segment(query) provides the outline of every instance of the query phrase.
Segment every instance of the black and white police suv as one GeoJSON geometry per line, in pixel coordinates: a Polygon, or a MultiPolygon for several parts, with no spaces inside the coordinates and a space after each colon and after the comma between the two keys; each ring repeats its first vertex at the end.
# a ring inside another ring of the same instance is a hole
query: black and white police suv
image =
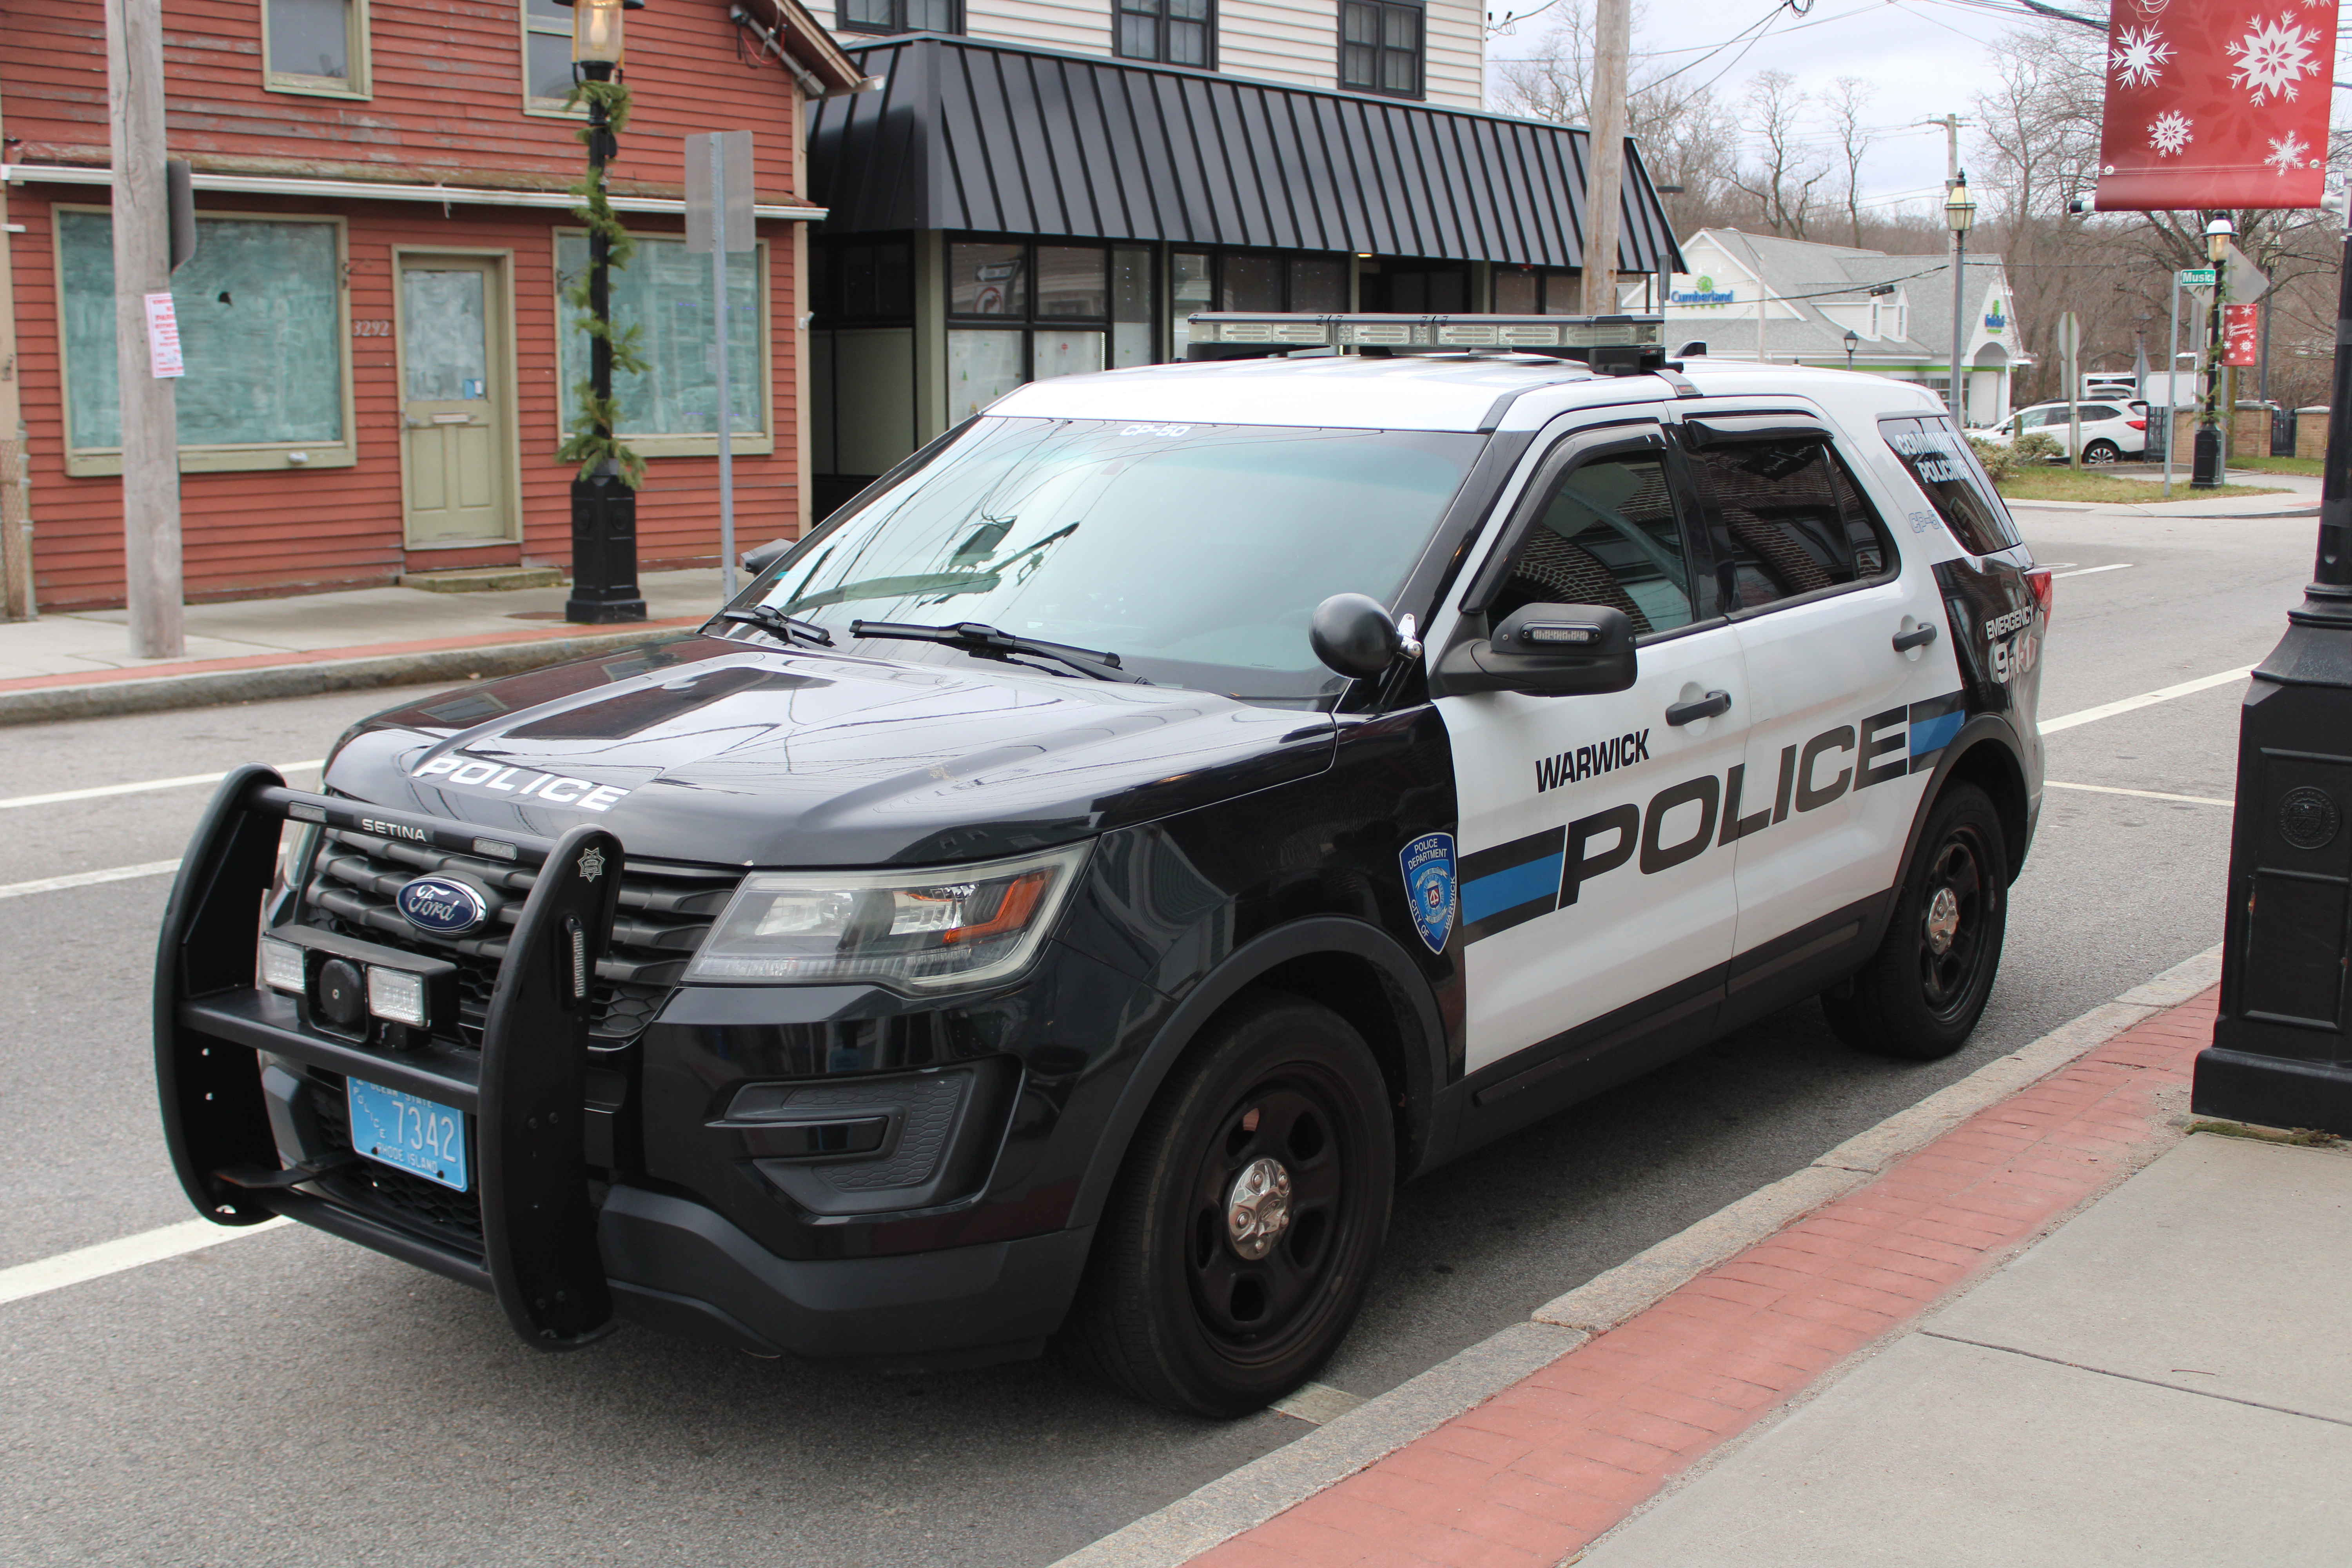
{"type": "Polygon", "coordinates": [[[1663,358],[1655,319],[1199,317],[1193,363],[1030,384],[908,459],[775,561],[702,631],[394,708],[344,735],[315,795],[252,766],[225,781],[184,864],[162,932],[155,1016],[163,1107],[180,1177],[202,1214],[232,1226],[284,1215],[489,1291],[529,1342],[575,1347],[626,1319],[748,1349],[936,1366],[1033,1355],[1055,1333],[1118,1385],[1172,1408],[1234,1415],[1281,1395],[1329,1354],[1362,1303],[1398,1183],[1807,996],[1854,1047],[1918,1059],[1953,1052],[1984,1008],[2042,790],[2034,703],[2051,594],[1966,444],[1924,390],[1849,373],[1663,358]]]}

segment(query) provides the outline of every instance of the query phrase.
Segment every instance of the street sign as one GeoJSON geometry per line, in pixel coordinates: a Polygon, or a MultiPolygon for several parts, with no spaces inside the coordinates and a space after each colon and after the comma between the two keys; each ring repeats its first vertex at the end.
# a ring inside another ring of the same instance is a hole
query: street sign
{"type": "Polygon", "coordinates": [[[2176,275],[2176,286],[2180,288],[2207,289],[2213,287],[2216,281],[2216,273],[2213,268],[2179,269],[2176,275]]]}

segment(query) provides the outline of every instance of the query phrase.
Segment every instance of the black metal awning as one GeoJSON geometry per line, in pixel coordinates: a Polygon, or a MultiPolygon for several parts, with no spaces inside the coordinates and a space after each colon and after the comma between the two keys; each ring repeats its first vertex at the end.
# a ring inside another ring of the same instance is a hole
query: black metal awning
{"type": "MultiPolygon", "coordinates": [[[[849,49],[881,89],[809,104],[809,191],[829,211],[824,234],[939,229],[1329,251],[1573,268],[1582,266],[1587,131],[1578,128],[934,35],[907,35],[849,49]]],[[[1618,271],[1639,274],[1681,260],[1654,188],[1632,142],[1627,142],[1618,271]]]]}

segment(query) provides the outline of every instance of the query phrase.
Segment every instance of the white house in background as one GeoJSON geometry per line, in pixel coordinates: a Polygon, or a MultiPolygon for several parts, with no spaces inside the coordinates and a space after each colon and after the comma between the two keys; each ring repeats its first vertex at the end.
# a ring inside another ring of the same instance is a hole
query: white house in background
{"type": "MultiPolygon", "coordinates": [[[[1670,346],[1701,340],[1711,355],[1842,367],[1849,363],[1846,336],[1853,333],[1852,368],[1928,385],[1942,395],[1950,374],[1952,289],[1949,258],[1943,255],[1905,255],[1755,235],[1730,228],[1706,228],[1681,243],[1688,271],[1673,275],[1665,312],[1670,346]]],[[[2011,294],[2000,257],[1970,252],[1965,259],[1967,425],[1998,425],[2011,411],[2011,372],[2028,362],[2017,349],[2011,294]]],[[[1648,280],[1625,279],[1627,307],[1646,310],[1654,295],[1648,280]]]]}

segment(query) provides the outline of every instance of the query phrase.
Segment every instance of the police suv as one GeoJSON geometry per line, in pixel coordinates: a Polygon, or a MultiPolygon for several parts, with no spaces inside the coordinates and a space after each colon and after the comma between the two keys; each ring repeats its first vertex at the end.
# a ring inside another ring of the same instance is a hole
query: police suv
{"type": "Polygon", "coordinates": [[[1924,390],[1863,374],[1664,356],[1655,318],[1198,317],[1192,363],[1030,384],[910,458],[773,562],[701,631],[397,707],[343,735],[314,795],[251,766],[225,781],[178,877],[162,940],[154,1020],[164,1116],[180,1176],[201,1213],[227,1225],[288,1215],[488,1291],[531,1344],[582,1346],[625,1319],[751,1350],[939,1367],[1033,1355],[1055,1333],[1117,1385],[1169,1407],[1231,1415],[1279,1397],[1328,1356],[1361,1305],[1398,1183],[1807,996],[1853,1047],[1914,1059],[1953,1052],[1984,1008],[2041,796],[2037,658],[2052,594],[1966,444],[1924,390]]]}

